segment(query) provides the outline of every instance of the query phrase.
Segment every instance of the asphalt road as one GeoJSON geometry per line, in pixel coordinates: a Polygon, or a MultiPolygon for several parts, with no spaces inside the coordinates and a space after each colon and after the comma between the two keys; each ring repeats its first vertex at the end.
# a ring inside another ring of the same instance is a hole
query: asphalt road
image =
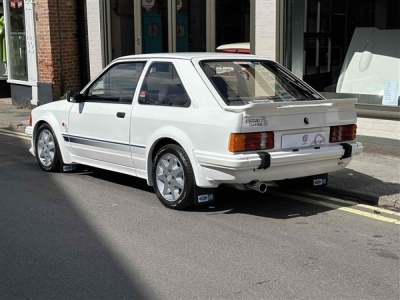
{"type": "Polygon", "coordinates": [[[163,207],[143,180],[99,170],[71,173],[44,173],[28,151],[29,141],[0,133],[0,299],[276,299],[400,299],[400,214],[315,193],[296,193],[273,189],[264,194],[223,189],[217,191],[218,202],[213,207],[201,207],[185,212],[169,210],[163,207]]]}

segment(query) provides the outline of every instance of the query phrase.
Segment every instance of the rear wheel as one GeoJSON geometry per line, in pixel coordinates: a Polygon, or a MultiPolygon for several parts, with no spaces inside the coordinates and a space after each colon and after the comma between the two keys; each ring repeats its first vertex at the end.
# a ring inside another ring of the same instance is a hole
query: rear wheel
{"type": "Polygon", "coordinates": [[[35,155],[40,167],[46,171],[55,172],[60,170],[60,162],[61,156],[57,140],[53,131],[48,124],[42,124],[39,128],[36,136],[35,147],[35,155]]]}
{"type": "Polygon", "coordinates": [[[170,143],[169,145],[163,146],[157,153],[153,162],[153,166],[152,175],[155,193],[162,204],[169,208],[180,210],[188,208],[194,204],[194,186],[195,182],[192,167],[189,159],[182,147],[170,143]]]}

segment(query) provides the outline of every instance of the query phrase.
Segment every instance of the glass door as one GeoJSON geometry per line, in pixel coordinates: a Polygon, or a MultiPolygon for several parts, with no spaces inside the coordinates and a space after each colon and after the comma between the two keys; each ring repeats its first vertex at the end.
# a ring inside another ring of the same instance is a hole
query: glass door
{"type": "Polygon", "coordinates": [[[0,78],[7,78],[7,68],[6,61],[7,63],[6,53],[5,32],[5,22],[4,11],[3,0],[0,0],[0,78]]]}
{"type": "Polygon", "coordinates": [[[27,43],[26,41],[27,33],[26,31],[25,6],[32,4],[28,1],[24,2],[24,1],[11,0],[9,1],[4,1],[2,4],[3,15],[0,19],[2,31],[0,39],[1,44],[0,47],[1,48],[2,76],[8,76],[5,72],[6,64],[9,71],[8,78],[13,80],[28,81],[28,75],[27,54],[26,47],[27,43]],[[5,24],[7,24],[8,32],[5,32],[5,24]]]}
{"type": "Polygon", "coordinates": [[[215,42],[217,47],[222,45],[240,43],[245,43],[249,48],[250,36],[250,0],[239,0],[235,1],[227,0],[215,0],[215,14],[216,18],[215,31],[215,42]]]}
{"type": "Polygon", "coordinates": [[[136,9],[139,13],[135,14],[136,21],[135,26],[136,45],[135,46],[136,53],[175,52],[184,52],[195,51],[197,52],[206,51],[206,5],[211,1],[203,0],[143,0],[137,2],[136,9]]]}
{"type": "Polygon", "coordinates": [[[110,33],[110,51],[112,54],[109,60],[125,55],[147,53],[174,52],[198,52],[214,50],[207,46],[208,41],[206,38],[208,32],[209,36],[212,28],[207,22],[207,17],[209,21],[210,8],[216,0],[113,0],[106,3],[105,11],[109,11],[109,26],[105,31],[110,33]]]}
{"type": "Polygon", "coordinates": [[[175,16],[176,20],[176,52],[202,52],[207,51],[206,30],[207,1],[203,0],[176,0],[176,12],[175,16]]]}
{"type": "Polygon", "coordinates": [[[136,53],[151,53],[170,52],[169,29],[170,26],[169,21],[170,19],[171,1],[165,0],[143,0],[141,1],[136,1],[135,12],[135,31],[136,43],[135,47],[136,53]]]}

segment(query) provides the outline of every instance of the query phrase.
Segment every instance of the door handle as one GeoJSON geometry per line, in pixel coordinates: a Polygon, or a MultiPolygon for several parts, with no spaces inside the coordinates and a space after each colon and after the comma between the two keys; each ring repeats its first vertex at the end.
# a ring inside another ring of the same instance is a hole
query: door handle
{"type": "Polygon", "coordinates": [[[125,116],[125,112],[117,112],[116,116],[119,118],[124,118],[125,116]]]}

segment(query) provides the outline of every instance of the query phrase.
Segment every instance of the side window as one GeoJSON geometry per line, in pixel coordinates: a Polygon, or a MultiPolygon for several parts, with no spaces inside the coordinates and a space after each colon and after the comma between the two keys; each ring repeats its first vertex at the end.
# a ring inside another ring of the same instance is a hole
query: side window
{"type": "Polygon", "coordinates": [[[121,63],[113,66],[94,82],[88,90],[85,99],[88,101],[101,102],[124,103],[131,104],[135,90],[140,76],[145,65],[145,62],[131,62],[129,63],[121,63]]]}
{"type": "Polygon", "coordinates": [[[154,62],[150,67],[147,73],[140,91],[139,99],[139,103],[145,105],[173,106],[176,107],[190,107],[191,101],[180,79],[173,64],[169,62],[154,62]]]}

